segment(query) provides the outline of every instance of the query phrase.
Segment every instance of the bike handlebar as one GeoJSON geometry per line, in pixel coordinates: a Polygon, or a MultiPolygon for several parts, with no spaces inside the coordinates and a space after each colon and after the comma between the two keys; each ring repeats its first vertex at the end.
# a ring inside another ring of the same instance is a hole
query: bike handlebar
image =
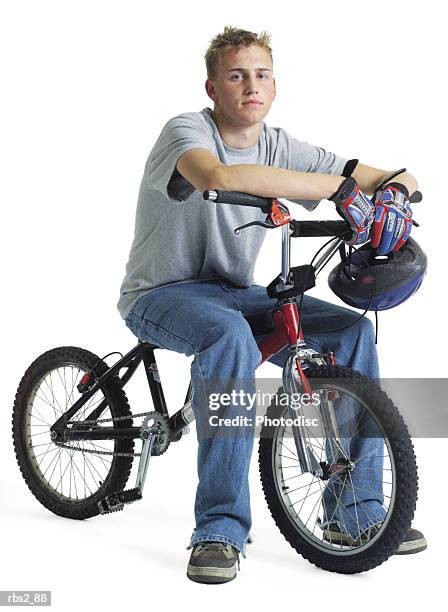
{"type": "MultiPolygon", "coordinates": [[[[207,190],[202,193],[204,199],[213,201],[217,203],[224,203],[246,205],[257,207],[262,209],[271,205],[274,198],[270,198],[252,195],[242,192],[233,192],[218,190],[207,190]]],[[[410,203],[418,203],[422,201],[423,197],[421,191],[415,191],[409,198],[410,203]]]]}
{"type": "MultiPolygon", "coordinates": [[[[352,231],[348,222],[335,220],[321,221],[307,221],[291,220],[290,225],[292,230],[291,237],[310,237],[333,236],[339,237],[342,239],[351,239],[352,231]]],[[[203,192],[204,199],[219,203],[225,203],[239,205],[245,205],[259,208],[266,213],[270,212],[274,198],[269,198],[257,196],[241,192],[213,190],[203,192]]]]}
{"type": "Polygon", "coordinates": [[[307,221],[292,220],[290,225],[292,229],[292,233],[289,235],[293,238],[298,237],[327,237],[334,236],[344,240],[350,240],[353,232],[349,224],[343,220],[307,221]]]}
{"type": "MultiPolygon", "coordinates": [[[[305,221],[293,220],[289,223],[292,230],[291,237],[312,237],[335,236],[343,240],[349,240],[353,233],[349,224],[345,221],[332,220],[320,221],[305,221]]],[[[259,208],[266,213],[270,213],[272,209],[272,204],[275,198],[270,198],[258,196],[242,192],[215,190],[207,190],[203,192],[203,198],[217,203],[224,203],[249,206],[259,208]]],[[[422,199],[422,195],[420,191],[416,191],[410,196],[410,203],[419,203],[422,199]]],[[[414,225],[419,225],[415,221],[414,225]]]]}
{"type": "Polygon", "coordinates": [[[238,205],[242,205],[260,208],[262,211],[267,213],[271,211],[272,203],[275,198],[269,198],[257,196],[241,192],[217,190],[208,190],[203,192],[203,198],[206,200],[210,200],[217,203],[225,203],[238,205]]]}

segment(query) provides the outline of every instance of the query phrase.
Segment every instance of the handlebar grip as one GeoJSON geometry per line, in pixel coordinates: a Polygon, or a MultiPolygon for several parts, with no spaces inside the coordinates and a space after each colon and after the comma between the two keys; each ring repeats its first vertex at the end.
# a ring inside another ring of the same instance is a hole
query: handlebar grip
{"type": "Polygon", "coordinates": [[[292,220],[291,224],[292,228],[291,237],[326,237],[333,236],[338,237],[344,240],[348,240],[352,237],[353,232],[350,226],[347,222],[341,220],[313,221],[304,221],[292,220]]]}
{"type": "Polygon", "coordinates": [[[203,198],[206,200],[210,200],[217,203],[225,203],[237,205],[242,205],[260,208],[263,212],[267,213],[271,211],[273,198],[267,198],[240,192],[217,190],[208,190],[203,192],[203,198]]]}

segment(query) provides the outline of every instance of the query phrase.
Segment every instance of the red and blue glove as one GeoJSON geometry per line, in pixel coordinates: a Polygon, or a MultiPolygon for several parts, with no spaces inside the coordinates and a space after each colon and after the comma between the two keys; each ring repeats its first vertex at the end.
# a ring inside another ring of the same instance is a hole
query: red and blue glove
{"type": "Polygon", "coordinates": [[[407,188],[403,185],[399,183],[390,183],[374,194],[373,199],[376,208],[375,219],[372,227],[371,240],[371,246],[377,249],[377,255],[386,255],[387,253],[396,251],[401,248],[411,233],[412,225],[412,211],[409,201],[409,194],[407,188]]]}
{"type": "Polygon", "coordinates": [[[329,199],[335,203],[337,212],[349,223],[353,232],[351,239],[345,242],[352,245],[359,245],[368,241],[370,236],[370,232],[375,216],[375,207],[369,197],[360,190],[356,180],[352,177],[347,177],[339,188],[329,199]]]}

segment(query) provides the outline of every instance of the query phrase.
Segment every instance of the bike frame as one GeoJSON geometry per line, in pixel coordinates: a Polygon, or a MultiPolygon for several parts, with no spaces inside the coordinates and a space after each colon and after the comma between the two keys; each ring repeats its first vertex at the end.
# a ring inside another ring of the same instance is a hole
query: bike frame
{"type": "MultiPolygon", "coordinates": [[[[190,381],[183,407],[169,417],[169,415],[154,353],[160,347],[140,340],[137,345],[99,377],[92,376],[92,372],[88,372],[80,379],[84,389],[81,396],[51,427],[51,435],[54,442],[65,442],[77,440],[136,439],[141,437],[141,427],[127,427],[121,428],[107,427],[91,428],[84,426],[68,426],[69,421],[103,385],[117,376],[122,387],[128,383],[141,362],[143,363],[155,411],[168,418],[170,430],[170,441],[180,440],[183,431],[194,418],[192,407],[192,386],[190,381]],[[126,369],[125,373],[119,376],[122,369],[126,369]]],[[[284,368],[283,379],[285,390],[289,390],[291,377],[295,368],[305,392],[312,392],[302,368],[303,362],[314,358],[314,362],[322,365],[326,362],[315,351],[307,348],[303,335],[295,298],[279,298],[273,310],[272,322],[273,327],[258,343],[262,358],[262,363],[288,346],[291,354],[284,368]]],[[[293,221],[286,206],[281,205],[281,216],[276,208],[276,226],[282,225],[281,272],[275,289],[280,292],[291,288],[290,267],[291,237],[308,236],[342,236],[348,230],[344,221],[293,221]]],[[[343,240],[340,238],[326,249],[314,266],[316,276],[339,248],[343,240]]],[[[107,400],[103,399],[85,418],[86,421],[99,419],[107,406],[107,400]]],[[[300,460],[304,467],[310,468],[304,446],[294,435],[300,460]]],[[[248,321],[258,317],[247,317],[248,321]]]]}

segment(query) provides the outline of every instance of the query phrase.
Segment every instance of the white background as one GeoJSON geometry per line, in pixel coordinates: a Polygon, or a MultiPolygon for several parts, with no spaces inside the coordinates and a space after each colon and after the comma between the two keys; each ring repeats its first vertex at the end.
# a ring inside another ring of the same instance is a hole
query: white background
{"type": "MultiPolygon", "coordinates": [[[[446,536],[442,511],[448,500],[444,480],[446,440],[415,440],[420,472],[420,496],[414,525],[424,530],[430,546],[424,554],[393,558],[370,573],[349,577],[317,570],[294,552],[279,533],[267,511],[258,479],[256,450],[251,468],[254,543],[236,581],[215,590],[186,580],[187,546],[193,525],[193,504],[196,481],[195,431],[150,466],[144,500],[110,516],[75,522],[52,515],[31,496],[20,475],[12,450],[10,420],[15,391],[26,368],[41,353],[55,346],[77,345],[102,355],[115,350],[126,352],[137,342],[118,315],[116,303],[133,234],[136,198],[146,158],[164,123],[174,115],[212,105],[204,90],[205,70],[203,55],[211,38],[229,24],[258,32],[267,29],[271,36],[278,96],[265,122],[283,127],[298,138],[391,171],[404,165],[418,178],[425,202],[415,206],[415,217],[422,225],[413,235],[429,255],[429,270],[420,292],[402,306],[380,316],[379,352],[382,376],[445,377],[447,330],[445,319],[444,212],[446,195],[446,153],[445,24],[439,2],[302,2],[197,2],[29,1],[1,3],[0,34],[2,73],[0,162],[2,286],[2,407],[0,424],[2,565],[0,589],[52,589],[54,609],[72,609],[102,603],[115,611],[128,604],[149,607],[192,602],[227,610],[233,596],[250,598],[257,606],[335,604],[373,611],[386,602],[416,610],[428,602],[423,581],[435,596],[443,587],[442,562],[446,536]]],[[[171,412],[180,407],[189,373],[189,359],[162,351],[160,358],[161,379],[169,381],[166,392],[171,412]]],[[[270,233],[256,266],[256,281],[266,284],[278,273],[280,232],[270,233]]],[[[143,378],[131,380],[128,393],[134,412],[151,409],[143,378]]],[[[307,262],[320,243],[309,239],[294,244],[293,265],[307,262]]],[[[330,204],[325,201],[312,215],[291,203],[291,210],[296,218],[337,218],[330,204]]],[[[313,295],[335,301],[323,276],[313,295]]],[[[280,375],[275,367],[266,363],[260,370],[260,376],[280,375]]]]}

